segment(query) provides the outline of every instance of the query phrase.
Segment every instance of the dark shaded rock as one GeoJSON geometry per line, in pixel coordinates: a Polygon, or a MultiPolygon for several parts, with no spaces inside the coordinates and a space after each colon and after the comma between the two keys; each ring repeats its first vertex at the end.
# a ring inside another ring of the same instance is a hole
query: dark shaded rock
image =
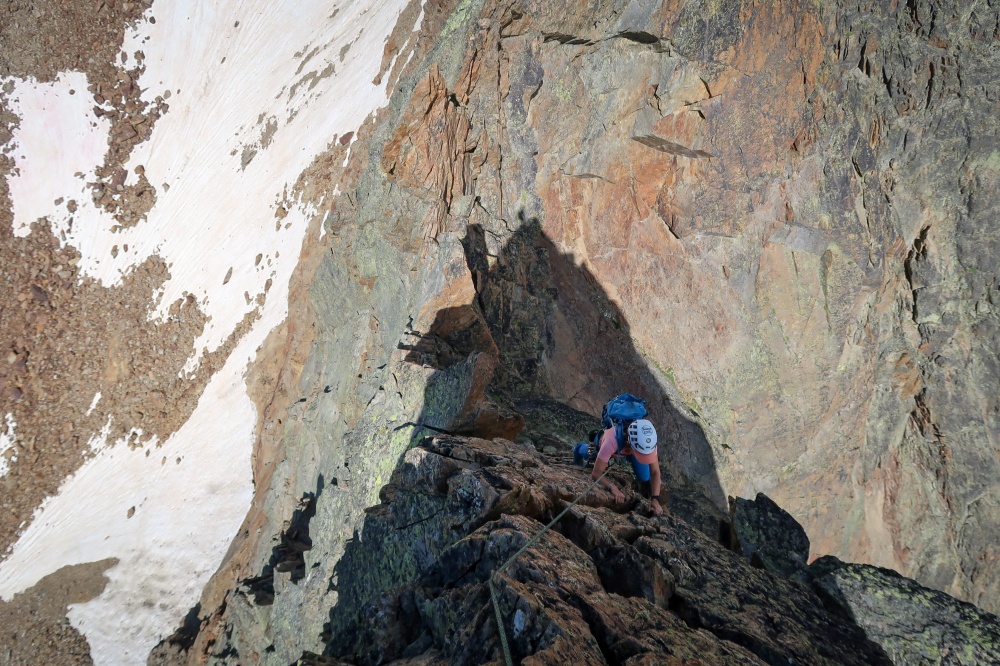
{"type": "Polygon", "coordinates": [[[496,358],[488,353],[474,352],[464,360],[434,374],[431,379],[426,390],[426,398],[422,424],[434,428],[449,431],[471,432],[483,398],[486,387],[496,365],[496,358]]]}
{"type": "Polygon", "coordinates": [[[830,612],[812,589],[756,567],[676,517],[649,518],[648,505],[626,487],[627,504],[615,505],[604,489],[591,489],[587,472],[509,442],[438,436],[408,454],[382,504],[368,513],[362,533],[349,546],[338,569],[342,598],[334,609],[326,654],[353,664],[420,663],[481,664],[503,659],[488,583],[492,575],[514,661],[530,657],[538,664],[761,664],[889,664],[883,653],[847,617],[830,612]],[[439,510],[412,531],[413,508],[432,502],[439,510]],[[581,499],[553,528],[528,545],[548,521],[583,493],[581,499]],[[509,558],[527,545],[527,549],[504,572],[496,573],[509,558]]]}
{"type": "Polygon", "coordinates": [[[522,434],[531,439],[539,450],[543,450],[546,446],[552,446],[559,450],[570,450],[577,442],[587,440],[589,432],[601,427],[600,419],[591,415],[554,400],[542,398],[536,398],[515,403],[516,410],[523,415],[525,424],[522,434]]]}
{"type": "Polygon", "coordinates": [[[674,519],[668,519],[666,528],[639,538],[634,544],[641,552],[668,564],[677,584],[669,607],[691,626],[706,630],[723,639],[744,647],[767,663],[821,664],[886,664],[891,663],[857,626],[843,620],[834,621],[818,596],[800,584],[773,573],[750,566],[746,560],[674,519]]]}
{"type": "Polygon", "coordinates": [[[306,493],[300,501],[289,522],[288,528],[281,533],[279,544],[274,547],[272,556],[268,569],[274,571],[292,574],[290,580],[294,582],[301,579],[304,575],[305,564],[303,553],[312,548],[312,542],[309,535],[309,521],[315,514],[316,495],[323,490],[321,486],[316,493],[306,493]]]}
{"type": "MultiPolygon", "coordinates": [[[[339,581],[337,605],[331,613],[331,631],[335,632],[352,618],[360,606],[386,589],[409,582],[437,560],[438,556],[461,535],[481,524],[487,515],[492,513],[501,496],[492,487],[470,471],[479,467],[479,462],[464,449],[455,450],[455,457],[448,460],[435,452],[419,448],[409,451],[391,481],[381,492],[383,503],[368,510],[362,530],[355,537],[335,569],[339,581]]],[[[476,449],[483,455],[489,450],[476,449]]],[[[516,455],[505,460],[517,460],[516,455]]]]}
{"type": "MultiPolygon", "coordinates": [[[[676,615],[640,599],[605,592],[593,561],[558,533],[548,532],[495,581],[512,655],[516,662],[530,655],[540,664],[604,664],[639,657],[635,663],[679,663],[699,656],[717,664],[754,664],[761,663],[743,649],[686,626],[676,615]]],[[[502,562],[527,543],[542,525],[523,516],[507,516],[490,523],[453,546],[419,584],[383,596],[365,608],[348,640],[347,660],[360,664],[390,663],[405,656],[393,640],[404,624],[411,634],[430,638],[436,658],[431,663],[480,664],[503,658],[488,589],[488,578],[502,562]],[[416,614],[403,618],[396,615],[400,598],[413,597],[416,614]]]]}
{"type": "Polygon", "coordinates": [[[660,562],[639,552],[635,548],[614,546],[603,552],[595,553],[594,557],[602,583],[608,592],[630,597],[639,597],[665,609],[674,590],[674,581],[672,576],[660,562]]]}
{"type": "Polygon", "coordinates": [[[938,591],[927,588],[890,570],[869,565],[845,563],[830,555],[819,559],[810,566],[816,585],[828,601],[861,627],[870,639],[882,648],[895,664],[936,664],[975,665],[1000,663],[1000,618],[938,591]]]}
{"type": "Polygon", "coordinates": [[[752,565],[791,577],[804,570],[808,562],[809,552],[809,540],[803,528],[791,515],[762,493],[758,493],[754,501],[738,497],[729,499],[733,539],[731,547],[749,559],[752,565]]]}

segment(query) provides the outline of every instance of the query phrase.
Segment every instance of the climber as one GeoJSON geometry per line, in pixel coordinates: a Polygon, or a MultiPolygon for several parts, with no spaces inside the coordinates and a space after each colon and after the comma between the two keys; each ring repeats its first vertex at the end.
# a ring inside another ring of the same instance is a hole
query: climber
{"type": "MultiPolygon", "coordinates": [[[[648,484],[651,494],[651,502],[654,514],[660,516],[663,512],[660,502],[661,476],[657,454],[657,437],[655,429],[650,420],[638,419],[630,423],[627,428],[627,443],[619,443],[614,425],[604,430],[601,437],[591,477],[596,480],[604,473],[612,456],[622,458],[627,458],[631,464],[636,477],[642,485],[648,484]]],[[[616,503],[625,502],[625,496],[609,477],[600,480],[600,485],[610,490],[616,503]]]]}

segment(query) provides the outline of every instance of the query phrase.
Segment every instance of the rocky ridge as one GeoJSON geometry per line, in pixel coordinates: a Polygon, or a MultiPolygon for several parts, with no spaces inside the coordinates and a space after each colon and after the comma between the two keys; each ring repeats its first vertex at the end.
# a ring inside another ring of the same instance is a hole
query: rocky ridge
{"type": "MultiPolygon", "coordinates": [[[[594,413],[608,396],[624,389],[647,397],[661,427],[670,486],[692,489],[672,499],[676,515],[713,540],[727,495],[768,493],[804,527],[777,550],[752,538],[766,524],[734,521],[735,538],[753,565],[779,568],[801,584],[804,534],[820,552],[894,568],[926,585],[997,611],[1000,458],[995,456],[1000,378],[997,258],[997,50],[1000,16],[996,3],[923,0],[888,3],[617,1],[596,5],[506,0],[412,0],[381,54],[392,100],[368,123],[331,139],[331,150],[311,167],[326,234],[303,248],[303,271],[291,290],[289,319],[263,349],[248,382],[260,410],[254,504],[219,574],[189,618],[188,631],[156,653],[282,663],[325,648],[329,609],[362,602],[341,566],[402,456],[433,432],[504,438],[556,453],[581,435],[587,419],[562,407],[594,413]]],[[[125,296],[77,284],[74,251],[56,246],[43,224],[24,240],[0,231],[8,295],[0,320],[9,337],[0,395],[24,431],[55,422],[38,441],[25,439],[7,453],[47,467],[14,470],[3,482],[18,491],[0,528],[7,543],[43,496],[82,460],[80,447],[105,421],[105,410],[124,404],[148,433],[168,434],[183,422],[216,360],[180,395],[175,379],[182,351],[204,323],[188,302],[182,330],[151,333],[164,360],[141,358],[150,340],[93,319],[122,301],[144,303],[168,274],[156,261],[137,273],[125,296]],[[55,375],[63,357],[73,357],[73,388],[55,375]],[[104,398],[86,419],[69,417],[87,411],[98,379],[104,398]],[[62,333],[85,324],[95,341],[62,333]]],[[[93,194],[126,228],[141,219],[158,194],[147,182],[126,191],[120,164],[168,106],[164,99],[142,109],[134,70],[116,62],[121,30],[149,4],[108,2],[37,9],[25,2],[8,3],[3,72],[48,80],[67,67],[87,70],[98,114],[113,118],[114,139],[93,194]],[[72,49],[56,48],[52,36],[73,30],[72,49]]],[[[843,592],[896,579],[847,567],[830,574],[843,592]]],[[[846,592],[842,604],[817,592],[826,607],[862,613],[846,592]]],[[[12,115],[0,109],[0,143],[10,138],[12,115]]]]}
{"type": "MultiPolygon", "coordinates": [[[[828,557],[806,567],[801,527],[765,496],[740,501],[740,508],[727,518],[682,487],[671,490],[668,516],[653,518],[648,503],[631,488],[630,472],[618,465],[612,476],[626,491],[626,504],[616,505],[605,489],[591,489],[588,471],[571,465],[565,456],[540,455],[532,445],[439,435],[408,451],[337,566],[339,601],[331,610],[325,631],[326,655],[304,654],[297,664],[495,664],[503,658],[487,581],[493,576],[514,663],[647,664],[1000,664],[1000,618],[871,565],[845,564],[828,557]],[[795,571],[732,550],[749,551],[754,548],[803,556],[795,571]],[[583,493],[581,501],[499,575],[499,566],[543,529],[543,525],[583,493]],[[715,523],[717,529],[709,535],[691,526],[715,523]],[[724,545],[730,533],[747,536],[724,545]]],[[[215,646],[212,663],[256,663],[242,631],[215,646]]],[[[243,585],[231,600],[250,611],[273,602],[243,585]]],[[[279,567],[273,575],[275,584],[296,585],[297,575],[279,567]]]]}
{"type": "MultiPolygon", "coordinates": [[[[495,579],[513,657],[529,663],[689,664],[837,664],[1000,663],[1000,618],[886,570],[824,558],[806,568],[809,546],[801,527],[763,494],[731,514],[734,535],[751,535],[728,545],[748,553],[750,546],[799,558],[797,569],[731,553],[713,536],[690,526],[717,518],[723,535],[728,524],[703,503],[679,502],[690,490],[681,488],[671,493],[671,516],[653,518],[648,503],[630,489],[624,506],[616,506],[603,489],[592,489],[544,536],[495,579]]],[[[502,564],[590,484],[585,471],[512,442],[438,437],[409,452],[383,495],[384,502],[367,514],[363,531],[341,574],[356,590],[375,581],[390,582],[383,566],[398,572],[399,553],[415,555],[419,575],[412,582],[375,594],[355,613],[349,604],[333,609],[331,619],[350,618],[345,631],[334,630],[326,651],[356,664],[386,664],[424,656],[422,663],[491,663],[502,656],[486,583],[502,564]],[[429,498],[437,498],[439,510],[428,520],[433,527],[414,529],[429,498]],[[446,546],[456,534],[469,533],[446,546]]],[[[619,469],[615,480],[628,489],[630,472],[619,469]]]]}

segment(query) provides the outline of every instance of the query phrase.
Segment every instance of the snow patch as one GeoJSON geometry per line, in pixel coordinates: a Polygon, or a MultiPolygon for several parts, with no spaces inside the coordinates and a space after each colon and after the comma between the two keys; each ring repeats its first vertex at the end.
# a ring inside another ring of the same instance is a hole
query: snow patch
{"type": "Polygon", "coordinates": [[[69,621],[87,637],[95,663],[116,664],[144,663],[149,650],[178,624],[180,617],[194,605],[239,524],[252,497],[250,458],[231,454],[252,437],[255,411],[245,392],[241,374],[247,359],[266,334],[264,330],[246,339],[209,384],[191,419],[167,442],[148,456],[129,448],[124,438],[102,449],[37,510],[32,523],[1,568],[0,593],[5,600],[36,582],[43,575],[64,566],[117,557],[121,562],[106,573],[111,582],[96,600],[70,606],[69,621]],[[127,517],[130,506],[137,506],[135,516],[127,517]]]}
{"type": "Polygon", "coordinates": [[[108,415],[107,421],[100,431],[88,439],[88,446],[91,451],[95,453],[106,448],[114,416],[108,415]]]}
{"type": "Polygon", "coordinates": [[[20,119],[18,128],[14,131],[12,147],[8,154],[14,160],[15,168],[7,179],[14,212],[13,232],[18,236],[28,236],[32,222],[47,217],[53,225],[53,232],[58,237],[65,231],[71,238],[70,220],[74,218],[66,206],[71,199],[95,211],[86,182],[95,180],[95,168],[102,163],[107,148],[110,123],[106,118],[94,116],[92,99],[87,92],[87,78],[83,72],[63,72],[51,83],[40,83],[33,79],[0,79],[1,82],[13,81],[14,87],[8,98],[8,106],[20,119]]]}
{"type": "Polygon", "coordinates": [[[96,407],[102,397],[102,393],[100,391],[96,392],[88,409],[85,415],[89,416],[93,411],[96,407]]]}
{"type": "Polygon", "coordinates": [[[0,479],[8,473],[10,468],[10,463],[17,462],[17,455],[13,452],[16,440],[15,431],[16,422],[14,420],[12,413],[8,413],[5,418],[6,426],[0,433],[0,479]],[[7,454],[8,450],[12,450],[12,454],[7,454]]]}
{"type": "Polygon", "coordinates": [[[219,347],[254,304],[269,278],[294,267],[308,215],[297,220],[281,217],[290,205],[287,188],[334,137],[356,131],[368,115],[386,101],[384,85],[373,85],[383,45],[405,3],[400,0],[329,3],[316,0],[298,3],[293,12],[279,3],[227,1],[208,6],[185,4],[151,8],[157,23],[142,22],[127,33],[123,53],[144,52],[146,71],[138,80],[148,101],[169,91],[169,111],[158,120],[150,140],[136,146],[127,165],[129,185],[137,180],[134,169],[143,165],[147,179],[157,190],[157,203],[142,223],[112,232],[117,221],[94,204],[85,185],[105,156],[110,122],[94,117],[83,73],[64,73],[50,85],[15,78],[10,102],[21,123],[14,135],[15,175],[9,178],[17,233],[26,236],[33,221],[47,216],[56,231],[81,252],[80,272],[112,286],[154,253],[165,259],[172,273],[152,313],[165,318],[170,304],[190,292],[211,320],[192,348],[196,358],[219,347]],[[270,271],[253,265],[258,251],[273,260],[270,271]],[[58,199],[75,198],[79,207],[72,215],[58,199]],[[260,137],[270,121],[276,123],[265,148],[260,137]],[[248,147],[256,151],[248,163],[242,156],[248,147]],[[229,267],[234,270],[228,284],[222,284],[229,267]]]}
{"type": "Polygon", "coordinates": [[[220,563],[249,506],[253,491],[250,461],[257,415],[243,383],[246,369],[271,330],[286,318],[289,282],[315,211],[288,194],[298,177],[335,137],[357,130],[366,118],[387,101],[384,86],[374,84],[385,42],[406,4],[405,0],[304,0],[292,7],[263,0],[221,0],[215,3],[176,3],[153,6],[156,23],[142,22],[126,35],[125,54],[144,51],[146,70],[139,80],[147,100],[170,91],[170,110],[158,120],[149,140],[135,148],[127,167],[132,183],[141,164],[158,200],[145,221],[114,233],[115,219],[94,205],[86,187],[107,148],[109,123],[93,118],[82,73],[64,73],[51,84],[15,79],[8,103],[21,120],[14,137],[14,174],[9,177],[16,233],[26,235],[33,221],[46,216],[57,234],[81,253],[80,273],[113,286],[149,256],[160,255],[172,274],[150,307],[151,318],[164,318],[172,302],[191,293],[210,320],[189,356],[188,369],[195,369],[204,353],[219,348],[248,314],[260,306],[260,316],[208,384],[188,422],[158,447],[131,451],[126,438],[107,444],[111,420],[89,443],[94,455],[45,502],[0,568],[0,597],[6,600],[63,566],[116,557],[120,563],[106,573],[110,582],[97,599],[70,607],[69,620],[87,637],[95,664],[144,664],[149,650],[178,625],[220,563]],[[75,214],[54,201],[76,199],[75,214]],[[271,281],[262,307],[256,302],[271,281]],[[114,245],[130,249],[110,256],[114,245]],[[256,267],[257,253],[267,258],[256,267]]]}

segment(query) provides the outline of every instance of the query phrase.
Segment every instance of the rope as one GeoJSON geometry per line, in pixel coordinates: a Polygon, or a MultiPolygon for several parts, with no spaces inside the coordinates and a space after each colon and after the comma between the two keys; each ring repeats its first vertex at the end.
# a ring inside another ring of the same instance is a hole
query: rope
{"type": "Polygon", "coordinates": [[[516,559],[533,545],[546,532],[556,523],[574,506],[598,484],[611,469],[610,463],[603,473],[584,491],[579,495],[562,511],[546,525],[519,550],[490,575],[489,582],[490,594],[494,609],[496,621],[505,657],[506,666],[513,666],[510,649],[507,639],[494,581],[494,577],[500,574],[513,563],[516,559]]]}

